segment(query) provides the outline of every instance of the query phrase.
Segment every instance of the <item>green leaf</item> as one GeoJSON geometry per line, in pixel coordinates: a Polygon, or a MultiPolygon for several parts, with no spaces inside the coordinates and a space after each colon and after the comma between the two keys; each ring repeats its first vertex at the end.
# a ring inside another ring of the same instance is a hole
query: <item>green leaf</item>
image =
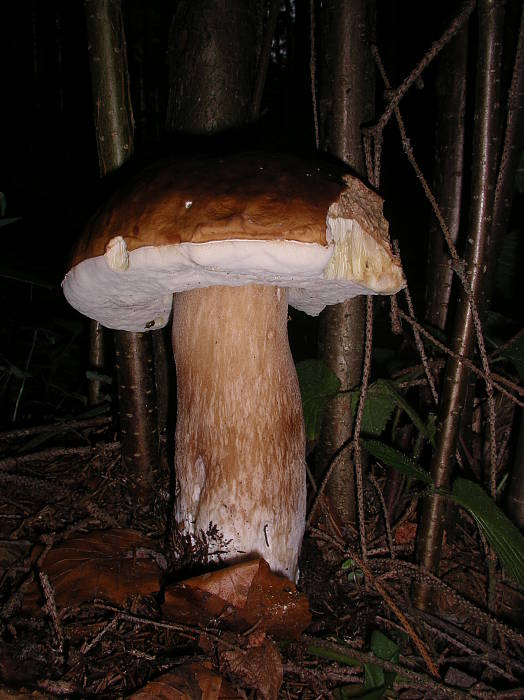
{"type": "Polygon", "coordinates": [[[388,466],[397,470],[409,477],[420,480],[429,485],[432,485],[432,479],[430,474],[409,457],[403,453],[377,440],[364,440],[363,444],[368,452],[388,466]]]}
{"type": "MultiPolygon", "coordinates": [[[[384,381],[379,380],[368,387],[362,420],[362,433],[370,435],[378,436],[384,431],[394,409],[396,404],[387,386],[384,381]]],[[[360,393],[360,389],[351,393],[351,409],[354,418],[356,415],[360,393]]]]}
{"type": "Polygon", "coordinates": [[[426,425],[419,415],[408,402],[397,390],[392,382],[385,380],[380,380],[389,393],[397,406],[405,412],[419,431],[419,432],[423,434],[430,443],[434,446],[434,436],[429,426],[426,425]]]}
{"type": "Polygon", "coordinates": [[[362,666],[360,662],[350,656],[351,650],[348,646],[348,654],[325,648],[321,645],[317,646],[309,643],[306,649],[307,653],[331,660],[343,664],[353,667],[357,667],[362,666]]]}
{"type": "Polygon", "coordinates": [[[510,345],[501,352],[501,355],[511,361],[515,367],[521,381],[524,381],[524,333],[521,333],[510,345]]]}
{"type": "MultiPolygon", "coordinates": [[[[394,663],[399,663],[399,648],[397,644],[381,632],[378,630],[374,630],[371,636],[370,647],[374,654],[380,659],[394,663]]],[[[381,670],[385,688],[391,687],[395,679],[396,675],[394,672],[381,670]]]]}
{"type": "Polygon", "coordinates": [[[346,700],[350,698],[357,698],[360,700],[381,700],[387,690],[385,686],[368,691],[363,684],[358,684],[354,685],[349,685],[338,688],[333,691],[334,700],[346,700]]]}
{"type": "Polygon", "coordinates": [[[342,563],[341,568],[343,570],[348,571],[347,578],[350,583],[362,583],[365,577],[362,569],[358,567],[355,561],[351,557],[342,563]]]}
{"type": "MultiPolygon", "coordinates": [[[[384,379],[379,379],[368,387],[363,415],[362,428],[362,434],[378,436],[385,430],[387,424],[396,406],[406,413],[417,428],[432,445],[433,443],[433,434],[429,426],[427,426],[410,404],[397,390],[393,383],[384,379]]],[[[356,414],[360,393],[360,389],[351,393],[351,409],[354,418],[356,414]]]]}
{"type": "Polygon", "coordinates": [[[496,553],[507,572],[520,586],[524,586],[524,537],[517,528],[507,517],[490,496],[478,484],[463,478],[459,478],[453,483],[451,497],[454,502],[466,509],[473,517],[496,553]]]}
{"type": "Polygon", "coordinates": [[[379,666],[375,664],[369,663],[364,664],[365,676],[365,688],[368,690],[383,688],[385,689],[385,675],[383,669],[379,666]]]}
{"type": "Polygon", "coordinates": [[[370,646],[371,651],[380,659],[394,663],[399,663],[399,648],[397,644],[379,630],[374,630],[371,635],[370,646]]]}
{"type": "Polygon", "coordinates": [[[334,372],[322,361],[312,359],[299,362],[296,366],[303,406],[306,435],[309,440],[314,440],[318,438],[320,432],[323,416],[327,405],[338,392],[340,388],[340,381],[334,372]]]}

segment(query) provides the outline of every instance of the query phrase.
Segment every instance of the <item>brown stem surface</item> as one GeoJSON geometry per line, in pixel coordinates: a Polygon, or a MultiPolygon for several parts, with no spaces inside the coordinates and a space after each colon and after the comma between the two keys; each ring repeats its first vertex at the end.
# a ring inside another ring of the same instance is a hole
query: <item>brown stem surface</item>
{"type": "Polygon", "coordinates": [[[241,288],[215,287],[175,294],[173,313],[173,346],[177,370],[178,411],[176,433],[176,469],[179,489],[175,517],[185,533],[198,536],[215,528],[220,538],[214,542],[207,536],[210,549],[217,545],[225,559],[239,559],[254,555],[264,556],[272,568],[294,579],[297,569],[297,560],[305,524],[305,442],[301,401],[296,373],[287,338],[287,291],[275,287],[250,286],[241,288]]]}

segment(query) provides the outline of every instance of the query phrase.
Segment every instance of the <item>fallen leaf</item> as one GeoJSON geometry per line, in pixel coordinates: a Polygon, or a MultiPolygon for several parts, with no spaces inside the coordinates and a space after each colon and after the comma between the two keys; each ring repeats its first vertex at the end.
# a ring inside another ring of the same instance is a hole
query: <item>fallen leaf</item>
{"type": "Polygon", "coordinates": [[[270,633],[275,637],[288,639],[297,638],[309,624],[311,619],[307,597],[296,590],[295,584],[283,576],[273,573],[262,558],[226,567],[218,571],[193,578],[166,588],[162,612],[166,616],[188,624],[208,625],[212,618],[218,625],[237,632],[243,632],[255,625],[258,630],[270,633]]]}
{"type": "Polygon", "coordinates": [[[173,671],[163,675],[150,682],[143,688],[133,694],[129,698],[140,700],[244,700],[244,696],[239,694],[215,671],[208,662],[194,662],[179,666],[173,671]]]}
{"type": "Polygon", "coordinates": [[[296,586],[289,579],[273,573],[265,561],[260,558],[258,571],[252,582],[243,612],[251,627],[258,622],[257,630],[261,629],[265,630],[277,639],[297,639],[311,622],[311,616],[308,599],[306,595],[297,591],[296,586]]]}
{"type": "MultiPolygon", "coordinates": [[[[131,596],[152,594],[160,590],[163,574],[162,557],[155,550],[155,544],[145,536],[133,530],[117,529],[113,530],[97,531],[74,536],[52,548],[40,568],[47,576],[53,589],[57,607],[74,606],[99,598],[117,605],[123,605],[131,596]]],[[[39,587],[35,584],[24,598],[23,611],[36,613],[40,608],[42,597],[39,587]]]]}
{"type": "Polygon", "coordinates": [[[266,638],[261,644],[242,650],[228,650],[220,653],[220,660],[226,670],[237,678],[246,686],[251,689],[256,689],[262,698],[266,700],[276,700],[283,680],[283,670],[281,657],[274,643],[266,638]]]}
{"type": "Polygon", "coordinates": [[[394,535],[395,543],[400,545],[404,544],[408,544],[412,543],[415,539],[417,530],[417,524],[412,522],[404,522],[396,528],[394,535]]]}
{"type": "Polygon", "coordinates": [[[31,547],[31,542],[24,540],[17,541],[15,540],[8,540],[2,539],[0,542],[0,578],[4,575],[11,565],[27,556],[31,547]]]}

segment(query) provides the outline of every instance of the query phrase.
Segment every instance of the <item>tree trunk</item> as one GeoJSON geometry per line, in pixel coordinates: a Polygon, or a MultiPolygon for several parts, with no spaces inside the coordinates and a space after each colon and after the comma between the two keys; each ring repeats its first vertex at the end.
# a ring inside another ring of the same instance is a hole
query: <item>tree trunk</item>
{"type": "MultiPolygon", "coordinates": [[[[524,7],[521,7],[520,21],[512,79],[510,89],[504,146],[497,186],[494,210],[494,221],[493,244],[497,260],[503,237],[508,233],[508,227],[515,188],[515,177],[524,144],[524,7]]],[[[524,411],[521,407],[517,443],[506,493],[506,505],[509,515],[520,529],[524,531],[524,411]]],[[[493,264],[490,268],[490,293],[494,283],[493,274],[497,267],[493,264]]]]}
{"type": "MultiPolygon", "coordinates": [[[[443,51],[440,59],[437,78],[437,113],[435,143],[435,173],[433,189],[437,201],[454,243],[456,243],[460,226],[464,171],[464,142],[466,95],[467,49],[467,27],[464,27],[443,51]]],[[[425,318],[430,325],[444,331],[446,327],[453,275],[448,247],[436,218],[432,217],[429,233],[429,243],[426,282],[426,303],[425,318]]]]}
{"type": "MultiPolygon", "coordinates": [[[[478,5],[479,39],[475,101],[471,207],[465,262],[465,275],[470,286],[471,300],[480,311],[484,303],[484,282],[489,250],[500,141],[500,72],[502,47],[501,38],[503,7],[497,0],[482,0],[478,5]]],[[[460,360],[452,358],[447,363],[439,412],[437,444],[431,467],[432,478],[437,489],[448,487],[455,459],[461,415],[465,402],[469,373],[468,369],[460,360]]],[[[425,501],[417,537],[417,553],[420,564],[429,571],[437,572],[440,561],[446,502],[442,495],[434,494],[425,501]]],[[[474,346],[475,332],[472,308],[467,294],[461,288],[459,296],[453,338],[452,349],[456,355],[471,358],[474,346]]],[[[431,590],[425,583],[416,587],[415,603],[422,609],[429,604],[431,590]]]]}
{"type": "MultiPolygon", "coordinates": [[[[372,120],[374,116],[375,73],[370,48],[374,32],[375,16],[375,3],[368,0],[330,0],[324,4],[321,17],[322,25],[322,62],[320,78],[320,136],[322,149],[344,161],[358,174],[366,177],[361,125],[372,120]]],[[[341,383],[342,392],[330,404],[326,412],[318,447],[317,471],[322,474],[338,450],[352,438],[352,420],[349,391],[357,387],[361,379],[365,325],[365,297],[357,298],[326,308],[321,316],[319,330],[319,355],[337,375],[341,383]]],[[[354,468],[349,449],[344,449],[341,454],[325,490],[342,523],[354,523],[356,519],[354,468]]]]}
{"type": "Polygon", "coordinates": [[[524,531],[524,410],[520,409],[520,416],[518,438],[511,471],[506,490],[506,508],[509,516],[520,529],[524,531]]]}
{"type": "Polygon", "coordinates": [[[252,20],[257,16],[255,0],[236,0],[225,3],[218,0],[178,0],[171,25],[168,54],[170,73],[170,86],[167,119],[167,130],[200,135],[217,134],[243,125],[248,121],[251,111],[257,40],[256,22],[252,20]]]}
{"type": "MultiPolygon", "coordinates": [[[[120,168],[133,152],[133,133],[134,127],[129,92],[129,81],[126,56],[126,46],[120,0],[86,0],[85,6],[94,109],[95,128],[101,177],[120,168]]],[[[133,489],[139,502],[150,505],[153,498],[153,472],[158,460],[158,447],[154,385],[151,364],[152,349],[150,335],[116,331],[114,336],[117,365],[117,376],[122,449],[122,463],[124,471],[132,481],[133,489]]],[[[98,363],[103,355],[99,340],[102,336],[99,328],[93,328],[91,350],[93,362],[98,363]]],[[[96,401],[96,390],[91,399],[96,401]]]]}

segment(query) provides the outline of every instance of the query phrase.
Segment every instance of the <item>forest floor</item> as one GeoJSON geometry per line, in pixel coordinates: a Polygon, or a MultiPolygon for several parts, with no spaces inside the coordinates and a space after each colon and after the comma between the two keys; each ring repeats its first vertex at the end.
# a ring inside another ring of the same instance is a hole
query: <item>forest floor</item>
{"type": "Polygon", "coordinates": [[[417,524],[417,504],[406,501],[406,509],[392,526],[392,540],[386,538],[373,486],[369,485],[370,505],[366,513],[367,553],[362,561],[357,533],[340,528],[324,501],[304,541],[298,586],[271,574],[260,560],[188,580],[187,557],[170,521],[169,468],[159,475],[158,495],[152,508],[137,508],[122,466],[109,384],[107,401],[96,411],[86,406],[86,324],[63,303],[57,283],[34,272],[25,279],[2,272],[0,280],[4,320],[0,334],[0,620],[0,697],[212,698],[405,698],[524,698],[524,594],[500,569],[493,573],[473,521],[454,510],[443,551],[440,579],[423,572],[414,563],[413,550],[417,524]],[[434,595],[431,610],[421,611],[412,604],[415,585],[428,585],[434,595]]]}

